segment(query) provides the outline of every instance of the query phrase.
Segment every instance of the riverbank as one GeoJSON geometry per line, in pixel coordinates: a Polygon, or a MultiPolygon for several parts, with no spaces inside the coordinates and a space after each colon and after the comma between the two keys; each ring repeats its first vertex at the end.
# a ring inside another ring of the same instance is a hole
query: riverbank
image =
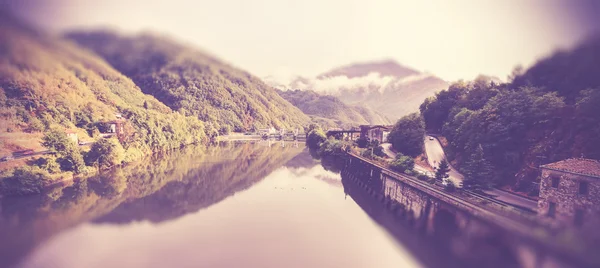
{"type": "Polygon", "coordinates": [[[216,139],[218,141],[235,141],[262,140],[269,139],[291,141],[305,141],[305,135],[301,134],[296,136],[290,135],[284,135],[283,138],[278,134],[273,134],[266,137],[263,135],[256,134],[240,133],[230,133],[232,134],[218,136],[216,139]]]}
{"type": "Polygon", "coordinates": [[[346,164],[351,174],[379,197],[398,205],[415,213],[409,215],[427,215],[431,213],[423,209],[448,207],[450,211],[461,211],[468,214],[470,218],[476,218],[495,228],[499,228],[514,237],[513,241],[520,241],[533,248],[541,248],[548,253],[548,258],[560,264],[577,264],[577,267],[595,267],[600,261],[593,253],[595,241],[590,241],[585,234],[575,229],[557,229],[540,222],[534,213],[521,209],[497,202],[483,196],[464,190],[453,192],[447,192],[443,188],[408,175],[398,173],[388,169],[377,162],[350,152],[346,155],[350,159],[346,164]]]}
{"type": "MultiPolygon", "coordinates": [[[[120,163],[106,167],[107,166],[84,166],[82,170],[78,173],[70,170],[64,170],[59,166],[58,159],[54,154],[49,154],[47,149],[44,154],[34,153],[25,157],[9,161],[1,162],[7,168],[0,172],[0,196],[7,196],[37,194],[52,188],[64,186],[76,180],[84,180],[98,175],[109,170],[121,168],[151,158],[156,155],[165,154],[178,149],[160,150],[151,151],[146,153],[131,147],[129,151],[121,149],[123,155],[114,157],[121,158],[120,163]]],[[[79,153],[83,159],[90,152],[89,144],[78,145],[79,153]]],[[[112,157],[108,155],[113,149],[106,151],[102,148],[101,157],[112,157]]],[[[194,146],[199,145],[198,143],[191,143],[182,147],[194,146]]],[[[113,142],[118,147],[118,142],[113,142]]]]}

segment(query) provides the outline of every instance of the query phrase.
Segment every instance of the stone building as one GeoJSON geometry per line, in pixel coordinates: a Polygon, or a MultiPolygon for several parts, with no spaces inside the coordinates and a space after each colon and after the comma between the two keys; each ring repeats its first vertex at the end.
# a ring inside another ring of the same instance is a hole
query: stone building
{"type": "Polygon", "coordinates": [[[388,134],[389,134],[393,126],[377,125],[361,125],[360,128],[361,132],[360,137],[367,140],[372,141],[377,140],[381,143],[382,143],[386,142],[388,134]]]}
{"type": "Polygon", "coordinates": [[[557,227],[569,227],[573,226],[582,229],[596,229],[600,224],[600,162],[595,160],[587,159],[567,159],[565,160],[541,166],[542,174],[540,186],[540,198],[538,202],[538,215],[545,221],[557,227]]]}

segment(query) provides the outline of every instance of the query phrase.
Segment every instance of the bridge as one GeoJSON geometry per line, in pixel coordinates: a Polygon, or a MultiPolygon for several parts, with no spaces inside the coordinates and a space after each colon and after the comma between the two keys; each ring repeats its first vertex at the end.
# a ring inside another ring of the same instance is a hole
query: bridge
{"type": "Polygon", "coordinates": [[[351,136],[356,133],[361,133],[361,130],[357,129],[350,129],[346,130],[340,129],[331,129],[326,132],[326,135],[327,137],[341,135],[348,134],[351,136]]]}
{"type": "Polygon", "coordinates": [[[383,143],[387,136],[387,135],[391,130],[393,126],[389,125],[361,125],[357,128],[354,127],[346,130],[342,129],[331,129],[326,132],[326,137],[334,136],[343,135],[341,136],[348,135],[350,140],[354,140],[356,133],[360,133],[360,138],[370,140],[378,140],[383,143]]]}
{"type": "Polygon", "coordinates": [[[397,173],[373,161],[350,152],[344,164],[342,179],[349,180],[361,187],[374,198],[380,200],[384,207],[391,208],[413,225],[421,229],[426,233],[437,233],[438,229],[453,226],[454,230],[450,232],[451,236],[473,246],[473,252],[486,245],[473,245],[473,236],[482,235],[476,243],[499,243],[510,252],[520,267],[544,267],[548,265],[559,267],[570,267],[574,265],[578,267],[599,267],[597,261],[584,254],[575,251],[562,241],[557,241],[556,230],[550,230],[537,222],[534,214],[528,211],[513,207],[492,203],[484,197],[471,194],[463,191],[454,193],[448,192],[440,188],[411,176],[397,173]],[[473,234],[473,230],[478,230],[479,234],[473,234]]]}

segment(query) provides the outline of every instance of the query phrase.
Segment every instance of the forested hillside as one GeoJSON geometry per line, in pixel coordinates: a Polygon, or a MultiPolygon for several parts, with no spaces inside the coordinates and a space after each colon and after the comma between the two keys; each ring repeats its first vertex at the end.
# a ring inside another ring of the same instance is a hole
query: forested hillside
{"type": "Polygon", "coordinates": [[[80,139],[84,139],[88,136],[97,136],[101,123],[115,119],[115,114],[120,113],[129,120],[125,127],[134,129],[124,142],[124,147],[131,153],[135,152],[174,148],[191,143],[206,140],[203,123],[195,117],[187,117],[178,112],[174,112],[153,97],[145,94],[129,79],[114,69],[100,58],[72,43],[63,41],[36,31],[7,16],[0,16],[0,131],[0,142],[3,154],[18,150],[40,147],[42,133],[54,129],[78,129],[80,139]]]}
{"type": "Polygon", "coordinates": [[[322,95],[311,90],[289,90],[285,91],[277,90],[278,94],[298,108],[303,112],[311,117],[315,122],[319,122],[321,126],[334,127],[342,127],[355,126],[363,124],[390,124],[390,121],[384,116],[368,108],[357,106],[346,105],[336,97],[328,95],[322,95]]]}
{"type": "Polygon", "coordinates": [[[600,39],[596,38],[588,41],[572,51],[563,51],[541,61],[522,74],[516,73],[512,83],[498,85],[483,78],[478,79],[470,83],[456,83],[423,103],[420,109],[429,131],[441,133],[449,139],[448,154],[466,175],[469,183],[486,185],[493,182],[504,185],[514,185],[518,190],[533,191],[537,188],[529,182],[535,181],[539,173],[536,166],[572,157],[580,157],[600,159],[600,84],[600,39]],[[489,176],[477,176],[477,174],[492,174],[489,176]]]}
{"type": "Polygon", "coordinates": [[[271,126],[278,128],[292,128],[306,126],[310,119],[298,109],[283,99],[269,86],[253,75],[228,65],[202,51],[179,44],[169,39],[152,35],[122,36],[115,33],[99,31],[95,32],[75,32],[66,36],[81,45],[89,48],[101,56],[115,68],[132,79],[145,93],[154,96],[171,108],[188,116],[196,116],[206,123],[208,128],[218,129],[221,134],[230,131],[244,131],[271,126]]]}

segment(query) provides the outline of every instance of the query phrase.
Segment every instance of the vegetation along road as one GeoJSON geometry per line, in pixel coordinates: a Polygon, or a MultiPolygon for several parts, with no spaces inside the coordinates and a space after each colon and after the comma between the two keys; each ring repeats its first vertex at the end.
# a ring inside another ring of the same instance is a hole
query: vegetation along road
{"type": "MultiPolygon", "coordinates": [[[[484,191],[485,193],[498,200],[517,206],[530,209],[535,211],[537,208],[537,202],[511,193],[494,188],[494,189],[484,191]]],[[[425,152],[426,152],[429,164],[433,167],[437,167],[442,160],[446,158],[442,145],[437,138],[430,136],[426,136],[425,143],[425,152]]],[[[456,185],[460,185],[464,179],[464,176],[454,168],[450,167],[451,169],[449,173],[451,179],[456,185]]]]}

